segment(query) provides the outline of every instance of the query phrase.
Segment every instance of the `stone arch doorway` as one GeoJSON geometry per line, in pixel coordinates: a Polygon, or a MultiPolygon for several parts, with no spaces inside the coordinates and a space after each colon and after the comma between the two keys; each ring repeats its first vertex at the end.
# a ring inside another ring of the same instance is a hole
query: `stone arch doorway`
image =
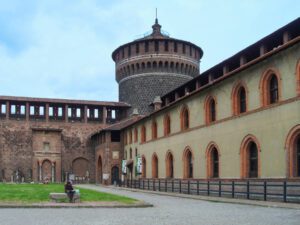
{"type": "Polygon", "coordinates": [[[174,159],[173,154],[169,151],[168,150],[166,157],[166,178],[174,178],[174,159]]]}
{"type": "Polygon", "coordinates": [[[114,184],[118,185],[119,183],[119,167],[117,166],[113,166],[111,170],[111,183],[114,184]]]}
{"type": "Polygon", "coordinates": [[[186,148],[183,155],[183,162],[184,166],[183,177],[186,178],[193,178],[193,156],[192,151],[188,148],[186,148]]]}
{"type": "Polygon", "coordinates": [[[87,159],[80,157],[75,159],[74,159],[72,163],[72,170],[75,177],[75,181],[79,183],[84,182],[90,181],[89,180],[89,176],[88,161],[87,159]]]}
{"type": "Polygon", "coordinates": [[[46,182],[46,181],[50,182],[52,179],[52,165],[50,161],[48,160],[44,160],[42,164],[42,181],[46,182]]]}
{"type": "Polygon", "coordinates": [[[102,160],[101,156],[98,157],[97,168],[97,180],[101,185],[102,181],[102,160]]]}
{"type": "Polygon", "coordinates": [[[152,157],[152,178],[158,178],[158,158],[155,152],[152,157]]]}

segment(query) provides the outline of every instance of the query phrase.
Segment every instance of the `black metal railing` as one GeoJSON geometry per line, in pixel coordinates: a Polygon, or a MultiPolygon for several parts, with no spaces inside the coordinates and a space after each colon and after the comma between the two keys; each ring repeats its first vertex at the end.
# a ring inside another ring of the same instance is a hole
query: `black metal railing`
{"type": "Polygon", "coordinates": [[[258,200],[300,203],[300,180],[289,180],[285,179],[267,180],[251,180],[253,179],[245,180],[225,180],[181,179],[139,179],[135,180],[125,180],[121,185],[128,188],[141,189],[155,191],[179,193],[193,195],[198,195],[220,197],[236,198],[258,200]]]}

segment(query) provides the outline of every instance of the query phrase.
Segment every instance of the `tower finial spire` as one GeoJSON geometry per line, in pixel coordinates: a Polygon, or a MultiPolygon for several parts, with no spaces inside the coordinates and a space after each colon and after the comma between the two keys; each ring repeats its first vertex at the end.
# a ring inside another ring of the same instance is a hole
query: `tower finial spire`
{"type": "Polygon", "coordinates": [[[157,13],[157,9],[156,7],[155,24],[152,26],[153,30],[153,31],[151,35],[154,36],[162,36],[161,31],[161,26],[158,22],[157,13]]]}

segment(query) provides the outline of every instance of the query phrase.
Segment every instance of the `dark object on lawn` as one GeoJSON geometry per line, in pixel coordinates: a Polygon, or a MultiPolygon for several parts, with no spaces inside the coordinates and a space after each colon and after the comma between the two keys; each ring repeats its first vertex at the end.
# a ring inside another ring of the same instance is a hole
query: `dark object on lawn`
{"type": "Polygon", "coordinates": [[[73,203],[73,198],[75,191],[73,188],[72,184],[69,180],[65,185],[65,194],[66,192],[69,198],[69,202],[72,203],[73,203]]]}

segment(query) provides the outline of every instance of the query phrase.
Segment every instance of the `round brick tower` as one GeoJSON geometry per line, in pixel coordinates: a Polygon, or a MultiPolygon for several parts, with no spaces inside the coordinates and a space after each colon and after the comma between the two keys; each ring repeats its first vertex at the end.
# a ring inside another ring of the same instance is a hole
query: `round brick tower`
{"type": "Polygon", "coordinates": [[[150,105],[156,96],[161,96],[191,79],[199,74],[199,63],[203,53],[202,49],[194,44],[189,42],[172,38],[165,34],[161,30],[161,26],[156,18],[154,26],[152,26],[153,30],[151,34],[144,37],[123,45],[119,47],[112,53],[112,57],[116,64],[116,79],[119,85],[119,101],[128,103],[132,106],[131,110],[137,108],[139,113],[144,114],[150,113],[153,109],[150,105]]]}

